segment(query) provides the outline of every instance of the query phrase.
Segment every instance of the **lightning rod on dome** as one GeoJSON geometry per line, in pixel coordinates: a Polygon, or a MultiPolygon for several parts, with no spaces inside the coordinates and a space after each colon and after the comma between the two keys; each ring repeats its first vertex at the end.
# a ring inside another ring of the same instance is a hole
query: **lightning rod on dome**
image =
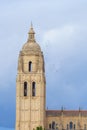
{"type": "Polygon", "coordinates": [[[33,25],[31,20],[31,28],[33,28],[33,25]]]}

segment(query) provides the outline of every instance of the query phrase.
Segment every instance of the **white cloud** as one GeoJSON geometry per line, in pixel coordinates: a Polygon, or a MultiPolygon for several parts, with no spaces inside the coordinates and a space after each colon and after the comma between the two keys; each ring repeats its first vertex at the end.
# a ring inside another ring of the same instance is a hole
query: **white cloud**
{"type": "MultiPolygon", "coordinates": [[[[74,25],[70,26],[66,25],[62,27],[61,28],[49,30],[46,32],[45,33],[43,37],[43,42],[44,40],[42,47],[44,51],[45,49],[45,58],[46,66],[47,84],[47,91],[49,91],[49,97],[47,94],[47,100],[54,102],[54,107],[55,107],[58,100],[59,105],[60,107],[63,103],[66,106],[74,108],[78,108],[80,104],[81,105],[83,104],[82,102],[85,97],[85,91],[82,89],[87,87],[85,87],[87,83],[84,71],[86,72],[87,70],[84,66],[87,62],[86,58],[87,52],[85,48],[87,48],[86,36],[83,34],[87,33],[87,30],[85,30],[84,26],[74,25]],[[52,94],[55,93],[55,96],[50,99],[50,95],[54,95],[52,94]],[[79,88],[79,92],[78,94],[78,90],[79,88]],[[85,43],[84,41],[85,38],[85,43]],[[50,87],[50,91],[49,89],[50,87]],[[56,93],[55,91],[56,89],[56,93]],[[61,94],[62,92],[62,96],[61,94]]],[[[52,107],[49,102],[49,104],[48,106],[52,107]]]]}
{"type": "Polygon", "coordinates": [[[50,41],[53,45],[56,44],[54,43],[59,44],[60,41],[65,41],[65,42],[71,38],[75,31],[75,30],[74,26],[67,25],[65,26],[57,29],[53,29],[49,30],[46,32],[45,33],[43,37],[43,42],[50,41]],[[59,43],[57,43],[57,42],[58,42],[59,43]]]}

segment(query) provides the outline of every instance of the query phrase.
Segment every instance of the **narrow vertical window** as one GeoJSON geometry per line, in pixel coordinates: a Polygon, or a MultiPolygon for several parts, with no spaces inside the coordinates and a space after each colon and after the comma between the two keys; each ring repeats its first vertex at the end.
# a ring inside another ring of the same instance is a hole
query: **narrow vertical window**
{"type": "Polygon", "coordinates": [[[73,122],[70,122],[70,129],[73,129],[73,122]]]}
{"type": "Polygon", "coordinates": [[[36,96],[36,83],[34,82],[32,82],[32,96],[36,96]]]}
{"type": "Polygon", "coordinates": [[[24,96],[27,96],[27,82],[24,82],[24,96]]]}
{"type": "Polygon", "coordinates": [[[52,129],[55,129],[55,122],[53,120],[52,125],[52,129]]]}
{"type": "Polygon", "coordinates": [[[28,67],[30,73],[32,70],[32,62],[30,61],[28,67]]]}
{"type": "Polygon", "coordinates": [[[49,124],[49,129],[51,129],[51,124],[49,124]]]}
{"type": "Polygon", "coordinates": [[[76,127],[74,123],[74,130],[75,130],[76,127]]]}

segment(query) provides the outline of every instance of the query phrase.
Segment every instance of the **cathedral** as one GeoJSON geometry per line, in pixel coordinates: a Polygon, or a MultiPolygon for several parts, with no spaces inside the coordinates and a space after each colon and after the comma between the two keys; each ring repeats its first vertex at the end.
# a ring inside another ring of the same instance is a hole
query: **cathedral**
{"type": "Polygon", "coordinates": [[[87,110],[63,110],[64,109],[58,110],[46,110],[46,84],[45,69],[44,56],[38,43],[36,42],[35,38],[35,34],[32,24],[31,26],[28,35],[29,35],[28,38],[27,42],[24,44],[19,54],[18,63],[17,75],[16,84],[16,126],[15,130],[37,130],[37,128],[42,127],[42,129],[49,130],[87,130],[87,110]]]}

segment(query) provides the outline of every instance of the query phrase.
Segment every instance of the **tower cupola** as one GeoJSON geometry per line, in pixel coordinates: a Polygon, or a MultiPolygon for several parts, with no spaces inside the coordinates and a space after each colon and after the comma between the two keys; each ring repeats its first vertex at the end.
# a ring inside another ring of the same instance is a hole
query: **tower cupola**
{"type": "Polygon", "coordinates": [[[30,31],[29,29],[28,36],[29,34],[27,42],[25,43],[22,49],[23,52],[27,51],[25,52],[32,52],[30,51],[37,52],[41,52],[41,49],[39,45],[35,40],[35,33],[32,25],[31,23],[30,31]]]}

